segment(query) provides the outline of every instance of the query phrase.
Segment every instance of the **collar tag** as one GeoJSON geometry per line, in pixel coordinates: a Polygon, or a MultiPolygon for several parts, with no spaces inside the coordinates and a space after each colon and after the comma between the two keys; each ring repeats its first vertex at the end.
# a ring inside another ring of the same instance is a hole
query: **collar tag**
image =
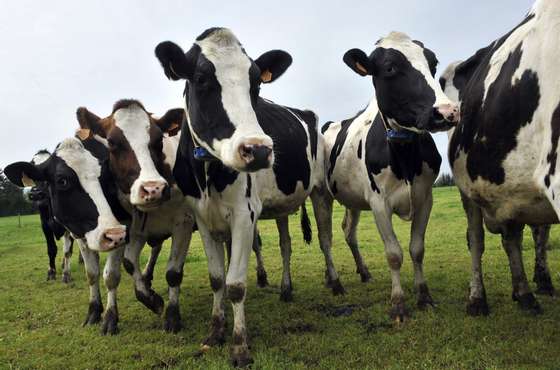
{"type": "Polygon", "coordinates": [[[196,160],[203,161],[216,161],[217,159],[206,149],[204,147],[198,146],[199,147],[195,147],[193,151],[193,155],[196,160]]]}
{"type": "Polygon", "coordinates": [[[413,141],[417,136],[417,135],[419,135],[414,132],[406,130],[400,130],[388,129],[386,132],[388,141],[392,143],[409,143],[413,141]]]}

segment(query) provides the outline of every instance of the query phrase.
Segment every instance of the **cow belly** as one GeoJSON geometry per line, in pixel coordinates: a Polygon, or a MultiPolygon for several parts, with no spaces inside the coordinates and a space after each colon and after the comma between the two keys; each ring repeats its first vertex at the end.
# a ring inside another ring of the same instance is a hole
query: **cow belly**
{"type": "Polygon", "coordinates": [[[305,190],[301,182],[297,183],[295,191],[290,194],[286,194],[280,190],[276,183],[275,174],[270,170],[265,170],[257,173],[257,184],[259,196],[263,206],[260,219],[272,219],[291,214],[297,211],[310,194],[312,186],[311,185],[305,190]]]}
{"type": "Polygon", "coordinates": [[[341,204],[348,208],[354,209],[365,210],[371,209],[367,198],[368,191],[367,184],[364,184],[364,175],[367,180],[367,175],[365,172],[365,167],[360,163],[355,163],[343,162],[338,164],[329,182],[330,189],[335,199],[341,204]],[[363,173],[357,173],[356,168],[363,168],[363,173]]]}

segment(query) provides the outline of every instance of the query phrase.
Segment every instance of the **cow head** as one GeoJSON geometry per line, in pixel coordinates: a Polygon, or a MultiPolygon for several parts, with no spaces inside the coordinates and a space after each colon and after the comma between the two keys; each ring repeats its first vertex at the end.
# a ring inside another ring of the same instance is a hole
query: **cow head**
{"type": "Polygon", "coordinates": [[[375,48],[369,57],[360,49],[352,49],[346,52],[343,59],[348,66],[361,76],[372,76],[378,105],[381,113],[386,123],[396,130],[408,130],[416,132],[434,132],[447,130],[456,125],[459,120],[459,107],[446,96],[435,79],[436,67],[438,62],[434,53],[418,41],[410,39],[407,35],[397,32],[393,32],[378,41],[375,48]]]}
{"type": "Polygon", "coordinates": [[[54,217],[60,223],[76,237],[86,239],[89,248],[98,251],[108,251],[122,245],[126,238],[126,227],[120,224],[113,213],[110,202],[107,198],[107,189],[110,184],[105,180],[102,162],[88,151],[78,139],[70,138],[61,142],[51,156],[39,164],[31,162],[17,162],[5,167],[5,174],[11,182],[21,187],[26,186],[32,186],[38,182],[46,182],[48,186],[49,196],[54,217]]]}
{"type": "Polygon", "coordinates": [[[143,211],[149,211],[155,209],[170,196],[170,182],[172,178],[172,169],[164,163],[163,142],[163,132],[176,133],[184,118],[184,108],[169,110],[163,117],[157,119],[147,112],[141,103],[135,100],[121,100],[116,103],[110,116],[101,118],[82,107],[77,110],[77,116],[80,126],[84,130],[89,130],[89,134],[97,137],[97,139],[106,144],[109,150],[109,165],[121,192],[127,195],[132,205],[143,211]]]}
{"type": "Polygon", "coordinates": [[[264,133],[258,122],[255,111],[261,84],[272,82],[282,75],[291,64],[292,60],[289,54],[280,50],[268,51],[254,61],[249,57],[236,37],[230,30],[223,28],[213,28],[207,30],[199,36],[186,54],[178,45],[168,41],[160,43],[155,49],[155,53],[161,64],[167,77],[173,80],[187,79],[185,94],[190,130],[196,142],[207,150],[225,165],[239,171],[251,172],[272,166],[274,159],[272,139],[264,133]]]}

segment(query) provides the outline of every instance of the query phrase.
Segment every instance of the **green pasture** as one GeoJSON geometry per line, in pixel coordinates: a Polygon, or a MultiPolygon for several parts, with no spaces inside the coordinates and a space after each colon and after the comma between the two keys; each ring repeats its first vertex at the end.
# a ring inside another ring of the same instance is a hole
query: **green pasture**
{"type": "MultiPolygon", "coordinates": [[[[390,297],[390,276],[381,241],[370,214],[363,213],[359,230],[360,247],[373,278],[369,283],[361,283],[340,227],[344,208],[336,206],[334,217],[334,261],[348,294],[334,297],[324,285],[324,261],[318,246],[315,227],[311,246],[304,245],[297,215],[291,218],[293,250],[292,259],[292,275],[295,299],[291,304],[279,301],[281,261],[275,222],[260,221],[264,257],[270,286],[262,289],[256,286],[255,259],[251,257],[246,305],[248,330],[255,369],[346,369],[350,368],[471,369],[503,369],[560,368],[560,306],[557,298],[538,297],[545,313],[536,318],[520,311],[511,299],[511,282],[507,258],[501,247],[499,237],[488,233],[484,258],[485,283],[491,312],[490,317],[466,317],[465,308],[470,270],[470,260],[465,241],[466,222],[456,188],[439,188],[434,190],[434,206],[426,238],[425,272],[432,295],[438,304],[434,310],[420,311],[415,308],[412,266],[408,253],[409,223],[394,220],[405,254],[402,276],[408,306],[412,312],[412,319],[398,326],[389,319],[390,297]]],[[[181,307],[184,329],[176,335],[162,331],[162,319],[146,309],[135,299],[131,279],[123,269],[119,295],[120,333],[115,336],[100,336],[99,326],[81,327],[87,311],[88,291],[83,267],[77,263],[77,247],[72,262],[73,283],[62,284],[60,266],[56,281],[46,281],[47,257],[38,215],[21,217],[21,228],[17,217],[0,219],[0,369],[20,368],[57,369],[123,369],[192,368],[209,369],[229,367],[232,316],[228,305],[228,343],[223,347],[213,349],[202,357],[197,355],[201,341],[206,335],[211,313],[212,295],[209,285],[205,257],[198,233],[194,236],[185,268],[185,277],[182,284],[181,307]]],[[[554,283],[560,289],[560,229],[553,228],[550,244],[549,261],[554,283]]],[[[165,266],[169,249],[164,248],[155,271],[154,289],[166,298],[165,266]]],[[[524,241],[524,260],[527,272],[532,280],[534,252],[532,239],[527,229],[524,241]]],[[[142,258],[145,263],[149,251],[145,249],[142,258]]],[[[59,249],[58,267],[63,252],[59,249]]]]}

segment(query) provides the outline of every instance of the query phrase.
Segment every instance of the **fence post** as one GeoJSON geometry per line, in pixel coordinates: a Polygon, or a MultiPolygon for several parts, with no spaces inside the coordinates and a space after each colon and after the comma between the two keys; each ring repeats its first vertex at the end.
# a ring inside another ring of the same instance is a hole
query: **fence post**
{"type": "Polygon", "coordinates": [[[18,212],[18,227],[20,228],[22,227],[21,220],[21,212],[18,212]]]}

